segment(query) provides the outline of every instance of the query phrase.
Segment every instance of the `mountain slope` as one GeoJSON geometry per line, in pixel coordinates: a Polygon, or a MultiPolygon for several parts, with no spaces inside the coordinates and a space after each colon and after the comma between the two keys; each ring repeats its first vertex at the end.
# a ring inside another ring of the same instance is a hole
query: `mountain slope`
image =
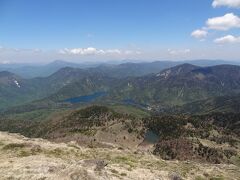
{"type": "Polygon", "coordinates": [[[1,178],[6,179],[19,179],[21,180],[28,179],[32,180],[37,179],[44,179],[48,180],[53,179],[70,179],[90,179],[94,180],[117,179],[137,179],[135,180],[162,179],[208,179],[233,179],[240,176],[239,167],[227,164],[220,164],[216,165],[212,164],[203,164],[190,161],[186,162],[176,161],[165,161],[155,156],[153,156],[147,153],[141,154],[133,151],[117,149],[117,146],[111,149],[105,148],[86,148],[80,146],[74,142],[70,143],[53,143],[46,140],[27,138],[19,135],[0,132],[0,155],[1,161],[0,168],[1,178]]]}
{"type": "Polygon", "coordinates": [[[131,99],[139,103],[146,104],[154,104],[171,105],[169,106],[178,105],[182,105],[186,103],[218,96],[239,93],[240,91],[240,66],[226,65],[222,65],[210,67],[199,67],[188,64],[184,64],[165,70],[164,70],[157,74],[145,76],[137,78],[130,78],[120,83],[118,87],[112,91],[112,97],[119,99],[131,99]]]}
{"type": "Polygon", "coordinates": [[[95,73],[88,70],[84,70],[75,68],[63,68],[50,76],[43,78],[23,79],[11,73],[7,72],[2,72],[0,79],[0,95],[2,99],[0,103],[0,108],[5,108],[18,105],[27,103],[36,100],[45,98],[50,96],[60,91],[55,97],[54,99],[58,101],[59,100],[64,100],[59,97],[71,97],[77,95],[85,95],[92,92],[97,91],[106,87],[108,85],[104,85],[105,81],[109,86],[109,81],[112,82],[111,78],[105,77],[105,75],[101,73],[95,73]],[[71,83],[75,88],[73,89],[69,88],[73,91],[68,90],[71,83]]]}
{"type": "MultiPolygon", "coordinates": [[[[5,108],[10,106],[24,104],[36,100],[53,101],[57,103],[66,99],[93,94],[97,92],[107,92],[107,96],[103,99],[109,102],[133,102],[145,107],[150,106],[150,108],[158,109],[162,107],[170,107],[178,105],[180,106],[189,103],[200,100],[205,100],[209,98],[236,94],[240,93],[240,66],[227,65],[223,65],[208,67],[200,67],[189,64],[183,64],[161,71],[160,73],[147,75],[139,77],[129,77],[121,78],[110,75],[108,71],[98,70],[93,68],[87,69],[70,68],[70,67],[63,68],[50,76],[43,78],[26,79],[18,78],[16,82],[21,84],[20,88],[12,77],[12,86],[1,85],[2,102],[0,102],[0,106],[5,108]],[[7,97],[14,98],[14,101],[7,102],[7,97]],[[3,93],[11,93],[5,95],[3,93]]],[[[3,77],[3,82],[6,81],[3,77]]]]}
{"type": "Polygon", "coordinates": [[[2,72],[0,72],[0,108],[6,107],[10,106],[14,104],[17,105],[21,103],[21,101],[23,101],[27,102],[29,94],[25,94],[31,90],[26,87],[27,81],[16,75],[12,73],[5,71],[2,72]]]}
{"type": "Polygon", "coordinates": [[[239,164],[239,154],[240,118],[239,114],[229,113],[219,113],[197,116],[169,115],[153,116],[141,118],[132,115],[120,113],[104,106],[91,106],[85,108],[74,110],[59,112],[49,117],[44,121],[33,121],[5,119],[0,121],[0,129],[2,130],[21,133],[30,137],[40,137],[49,139],[56,142],[69,142],[76,141],[80,146],[100,147],[111,148],[115,146],[123,148],[146,151],[151,152],[157,156],[167,160],[171,160],[175,159],[182,160],[193,160],[197,162],[220,163],[226,163],[239,164]]]}
{"type": "Polygon", "coordinates": [[[240,95],[235,95],[237,96],[223,96],[211,98],[204,100],[197,101],[190,103],[185,104],[182,106],[173,108],[168,112],[177,113],[198,114],[204,114],[214,112],[236,112],[234,113],[240,112],[240,95]]]}

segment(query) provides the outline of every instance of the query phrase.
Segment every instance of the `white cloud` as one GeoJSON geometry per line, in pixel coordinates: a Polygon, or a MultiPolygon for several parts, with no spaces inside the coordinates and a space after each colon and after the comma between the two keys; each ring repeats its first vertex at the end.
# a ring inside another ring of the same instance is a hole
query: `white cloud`
{"type": "Polygon", "coordinates": [[[229,14],[225,14],[225,15],[220,17],[216,17],[208,19],[206,23],[209,29],[222,30],[228,30],[232,28],[240,28],[240,18],[232,13],[227,13],[229,14]]]}
{"type": "Polygon", "coordinates": [[[204,39],[208,34],[208,32],[204,30],[198,29],[194,31],[191,33],[191,36],[199,39],[204,39]]]}
{"type": "Polygon", "coordinates": [[[190,49],[176,50],[168,49],[168,53],[171,55],[183,55],[188,54],[192,51],[190,49]]]}
{"type": "Polygon", "coordinates": [[[87,47],[89,48],[77,48],[70,49],[68,48],[62,49],[59,51],[61,54],[65,54],[80,55],[91,55],[102,54],[106,53],[102,50],[91,47],[87,47]]]}
{"type": "Polygon", "coordinates": [[[212,4],[213,7],[215,8],[221,6],[225,6],[233,8],[240,8],[240,0],[214,0],[212,4]]]}
{"type": "Polygon", "coordinates": [[[42,49],[36,48],[32,50],[33,52],[37,53],[42,52],[42,49]]]}
{"type": "Polygon", "coordinates": [[[232,35],[226,35],[226,36],[215,39],[214,42],[219,44],[232,43],[240,43],[240,37],[236,37],[232,35]]]}
{"type": "Polygon", "coordinates": [[[110,49],[108,50],[104,50],[106,51],[102,50],[104,53],[105,54],[121,54],[122,52],[118,49],[110,49]]]}
{"type": "Polygon", "coordinates": [[[94,48],[95,47],[89,47],[87,48],[75,48],[71,49],[67,48],[59,50],[60,55],[61,54],[72,55],[103,55],[130,55],[139,54],[142,52],[136,51],[127,50],[111,49],[106,49],[106,50],[94,48]]]}
{"type": "Polygon", "coordinates": [[[126,50],[124,52],[125,55],[134,55],[134,54],[138,55],[142,54],[142,52],[137,50],[138,51],[126,50]]]}

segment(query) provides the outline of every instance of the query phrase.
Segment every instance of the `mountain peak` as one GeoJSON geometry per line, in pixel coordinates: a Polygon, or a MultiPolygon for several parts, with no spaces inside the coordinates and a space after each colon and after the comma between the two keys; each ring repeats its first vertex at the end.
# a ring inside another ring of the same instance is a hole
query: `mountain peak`
{"type": "Polygon", "coordinates": [[[174,70],[180,69],[186,71],[192,71],[194,69],[199,68],[199,66],[196,66],[189,63],[183,63],[185,64],[181,64],[171,68],[169,68],[173,70],[176,69],[174,70]]]}
{"type": "Polygon", "coordinates": [[[62,76],[73,73],[80,70],[80,69],[75,68],[71,67],[64,67],[60,69],[56,72],[51,75],[52,76],[58,76],[58,75],[62,76]]]}
{"type": "Polygon", "coordinates": [[[174,76],[182,74],[185,74],[190,72],[195,69],[199,68],[200,67],[191,64],[185,63],[184,64],[178,65],[171,68],[169,68],[165,70],[162,71],[155,76],[160,77],[164,77],[165,79],[169,77],[170,76],[174,76]]]}
{"type": "Polygon", "coordinates": [[[61,60],[60,60],[55,60],[52,62],[48,64],[64,64],[68,62],[61,60]]]}

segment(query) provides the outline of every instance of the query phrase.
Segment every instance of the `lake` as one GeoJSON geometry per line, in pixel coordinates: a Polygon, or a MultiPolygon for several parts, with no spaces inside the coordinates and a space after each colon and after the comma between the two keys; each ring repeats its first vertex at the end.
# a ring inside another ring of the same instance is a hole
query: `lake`
{"type": "Polygon", "coordinates": [[[154,144],[158,142],[159,140],[159,136],[152,131],[151,130],[147,130],[147,132],[145,134],[144,141],[148,143],[154,144]]]}
{"type": "Polygon", "coordinates": [[[73,104],[76,103],[86,103],[91,102],[97,99],[97,98],[105,96],[107,93],[105,92],[95,92],[97,93],[90,94],[88,95],[75,97],[64,100],[63,102],[68,102],[73,104]]]}

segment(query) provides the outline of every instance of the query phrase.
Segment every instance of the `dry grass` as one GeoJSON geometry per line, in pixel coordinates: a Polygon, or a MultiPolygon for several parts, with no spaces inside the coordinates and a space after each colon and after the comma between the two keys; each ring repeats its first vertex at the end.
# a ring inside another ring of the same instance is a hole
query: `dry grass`
{"type": "Polygon", "coordinates": [[[164,161],[148,153],[135,153],[131,150],[120,150],[117,148],[106,149],[108,148],[88,148],[79,146],[73,142],[69,144],[61,143],[54,143],[40,139],[28,139],[18,135],[5,133],[0,132],[0,160],[1,158],[0,169],[1,179],[84,179],[147,179],[170,179],[171,174],[175,174],[185,179],[194,179],[198,180],[205,179],[236,179],[240,177],[240,169],[238,166],[227,164],[213,165],[215,164],[203,164],[195,162],[164,161]],[[97,163],[101,160],[107,161],[107,165],[100,171],[95,170],[97,163]]]}

